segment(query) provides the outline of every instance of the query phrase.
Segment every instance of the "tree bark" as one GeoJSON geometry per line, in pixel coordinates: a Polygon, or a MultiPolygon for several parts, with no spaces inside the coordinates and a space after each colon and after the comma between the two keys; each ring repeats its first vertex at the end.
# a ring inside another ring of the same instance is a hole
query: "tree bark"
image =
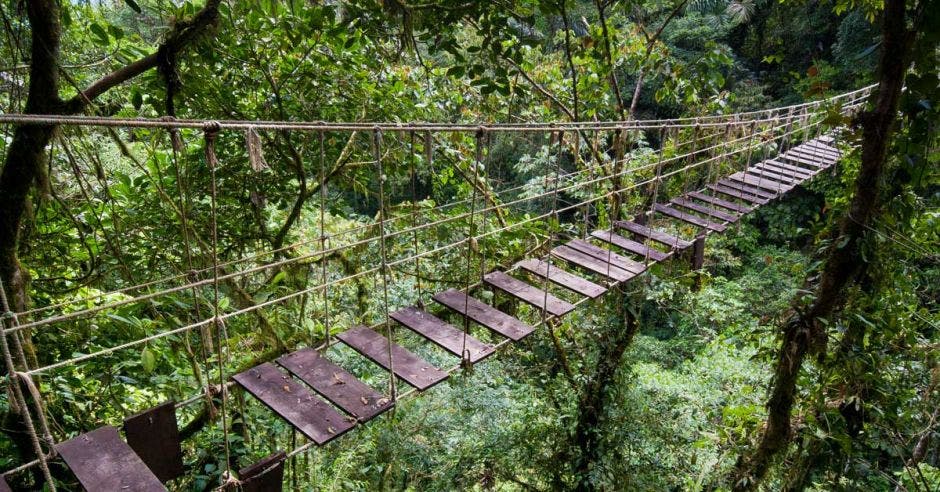
{"type": "Polygon", "coordinates": [[[578,451],[578,456],[575,461],[576,491],[592,491],[597,488],[590,479],[590,472],[601,457],[603,451],[600,446],[601,429],[608,402],[608,389],[614,382],[624,353],[629,346],[638,330],[638,321],[626,304],[629,300],[621,294],[621,307],[624,311],[623,317],[624,321],[623,326],[615,326],[610,332],[608,338],[599,344],[600,350],[593,376],[582,389],[579,404],[580,411],[574,433],[574,443],[578,451]]]}
{"type": "Polygon", "coordinates": [[[734,490],[753,490],[765,476],[774,457],[787,446],[791,438],[790,418],[795,399],[797,380],[805,357],[811,351],[820,353],[825,350],[826,331],[824,321],[843,305],[845,288],[855,281],[867,264],[859,260],[866,227],[881,204],[881,179],[884,173],[887,149],[892,133],[914,33],[906,29],[906,0],[886,0],[882,26],[883,44],[879,67],[879,83],[873,111],[862,113],[858,118],[863,130],[861,164],[852,200],[827,251],[827,260],[815,293],[815,299],[808,310],[791,318],[785,325],[775,367],[771,395],[767,404],[768,416],[765,428],[756,449],[740,457],[732,476],[734,490]]]}
{"type": "MultiPolygon", "coordinates": [[[[8,296],[11,309],[19,312],[26,311],[28,302],[27,289],[29,278],[18,257],[24,219],[28,217],[30,191],[42,177],[46,156],[46,150],[56,132],[56,125],[38,124],[21,124],[16,127],[0,175],[0,239],[0,281],[8,296]]],[[[149,55],[127,65],[101,78],[69,100],[64,102],[59,93],[60,51],[61,31],[59,2],[55,0],[33,0],[25,2],[31,37],[31,61],[25,113],[39,115],[73,114],[83,111],[92,100],[114,87],[156,66],[160,57],[156,54],[149,55]]],[[[162,46],[161,51],[170,48],[177,51],[192,41],[217,21],[219,0],[207,0],[205,7],[191,19],[178,21],[162,46]]],[[[11,424],[4,427],[4,432],[12,438],[23,463],[32,459],[36,456],[31,445],[22,443],[19,437],[23,432],[22,419],[17,416],[15,407],[9,415],[4,415],[0,420],[11,424]]],[[[28,351],[30,343],[28,333],[23,333],[28,351]]],[[[8,368],[1,367],[0,374],[6,374],[8,368]]],[[[42,487],[39,479],[33,484],[42,487]]]]}

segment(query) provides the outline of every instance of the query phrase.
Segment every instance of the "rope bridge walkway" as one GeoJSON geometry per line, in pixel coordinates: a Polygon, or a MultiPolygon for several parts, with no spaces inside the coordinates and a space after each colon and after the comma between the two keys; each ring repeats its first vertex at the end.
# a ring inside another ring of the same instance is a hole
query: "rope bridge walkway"
{"type": "Polygon", "coordinates": [[[39,466],[54,491],[49,462],[61,459],[87,491],[165,490],[165,483],[186,474],[177,410],[201,402],[218,413],[229,465],[230,393],[241,387],[308,440],[288,452],[278,451],[236,473],[226,469],[221,487],[245,490],[281,490],[286,459],[335,439],[513,343],[532,335],[538,327],[555,323],[586,303],[689,250],[693,269],[702,267],[706,236],[722,232],[748,214],[834,166],[845,152],[837,129],[823,132],[827,110],[849,114],[861,107],[873,88],[868,87],[823,101],[736,115],[652,121],[487,125],[308,123],[119,119],[0,114],[0,123],[148,129],[167,132],[179,160],[181,131],[202,132],[209,179],[208,239],[200,245],[185,208],[186,191],[178,197],[188,271],[96,296],[13,313],[1,289],[4,317],[2,344],[7,372],[14,404],[22,408],[38,458],[0,475],[0,491],[9,490],[5,477],[39,466]],[[216,144],[226,132],[244,132],[251,167],[261,166],[257,132],[267,130],[304,132],[320,143],[319,237],[228,262],[220,259],[216,144]],[[204,366],[200,392],[187,400],[167,402],[124,419],[123,430],[107,425],[60,442],[54,440],[34,377],[190,331],[199,335],[204,366]],[[191,292],[197,316],[192,323],[33,368],[23,353],[23,336],[28,332],[84,321],[120,307],[191,292]],[[246,314],[294,300],[302,301],[301,319],[309,296],[320,296],[325,339],[229,375],[227,364],[232,356],[227,324],[246,314]],[[324,142],[335,132],[371,135],[369,145],[377,172],[378,213],[374,223],[328,234],[325,223],[327,166],[323,156],[324,142]],[[483,165],[495,135],[545,135],[558,146],[536,191],[515,187],[497,191],[483,165]],[[415,159],[432,165],[438,135],[472,135],[472,162],[451,164],[471,186],[470,196],[423,210],[417,208],[415,159]],[[315,285],[234,309],[221,302],[228,282],[300,264],[320,279],[315,285]],[[354,323],[335,331],[331,293],[367,278],[374,279],[383,314],[370,326],[354,323]],[[409,211],[389,216],[388,149],[382,136],[398,135],[410,161],[407,177],[413,194],[409,211]],[[527,224],[545,228],[541,243],[502,263],[487,255],[488,247],[527,224]],[[343,360],[332,359],[325,350],[342,344],[388,373],[388,387],[381,390],[344,368],[343,360]],[[449,287],[428,291],[420,260],[449,254],[462,271],[449,287]],[[327,270],[327,260],[352,250],[364,251],[374,265],[341,275],[327,270]],[[605,146],[619,138],[646,138],[658,144],[658,150],[618,158],[605,146]],[[413,304],[393,306],[388,295],[396,276],[413,276],[418,295],[413,304]],[[399,326],[450,356],[450,363],[432,363],[423,348],[407,348],[395,334],[399,326]],[[466,228],[464,237],[436,246],[431,240],[443,226],[466,228]],[[209,267],[194,269],[192,259],[199,251],[207,253],[209,267]],[[563,156],[583,165],[563,170],[563,156]],[[445,210],[458,211],[441,219],[431,215],[445,210]],[[622,220],[626,208],[633,211],[631,220],[622,220]],[[199,310],[199,304],[210,306],[209,316],[199,310]],[[497,293],[512,302],[493,302],[497,293]],[[526,212],[509,217],[513,207],[526,212]]]}

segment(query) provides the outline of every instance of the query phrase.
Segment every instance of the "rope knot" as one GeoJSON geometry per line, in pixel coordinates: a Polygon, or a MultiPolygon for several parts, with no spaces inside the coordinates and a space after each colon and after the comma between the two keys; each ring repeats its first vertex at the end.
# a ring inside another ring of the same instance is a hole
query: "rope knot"
{"type": "Polygon", "coordinates": [[[215,120],[208,120],[203,123],[203,130],[207,137],[211,136],[213,137],[220,132],[222,127],[220,122],[215,120]]]}
{"type": "Polygon", "coordinates": [[[3,320],[10,319],[14,319],[16,316],[15,312],[11,311],[5,311],[0,314],[0,319],[5,319],[3,320]]]}

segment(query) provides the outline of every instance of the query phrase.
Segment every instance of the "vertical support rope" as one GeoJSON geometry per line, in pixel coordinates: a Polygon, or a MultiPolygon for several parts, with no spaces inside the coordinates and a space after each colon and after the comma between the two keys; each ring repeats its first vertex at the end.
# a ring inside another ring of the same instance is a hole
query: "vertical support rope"
{"type": "MultiPolygon", "coordinates": [[[[186,205],[183,174],[181,170],[179,155],[183,144],[178,128],[170,128],[169,133],[173,155],[174,169],[177,185],[179,213],[188,273],[187,278],[189,282],[196,282],[199,277],[193,263],[192,245],[189,233],[188,211],[186,205]]],[[[205,380],[205,392],[207,409],[211,414],[213,410],[212,397],[209,390],[211,383],[208,364],[209,354],[212,340],[210,334],[205,326],[201,326],[199,330],[200,338],[200,351],[206,371],[205,380]]],[[[197,288],[193,287],[191,292],[196,319],[203,320],[197,288]]],[[[203,379],[197,374],[200,386],[203,379]]],[[[188,333],[185,338],[188,344],[188,333]]]]}
{"type": "MultiPolygon", "coordinates": [[[[318,133],[319,147],[319,190],[320,212],[319,217],[320,221],[319,236],[320,250],[324,253],[327,249],[327,235],[325,229],[326,187],[325,152],[324,146],[325,142],[324,133],[321,129],[318,133]]],[[[321,282],[323,294],[324,312],[324,329],[325,333],[326,347],[329,347],[331,343],[331,319],[327,262],[325,256],[325,252],[320,261],[321,265],[321,282]]],[[[313,345],[317,344],[314,340],[313,345]]]]}
{"type": "MultiPolygon", "coordinates": [[[[558,196],[559,184],[561,177],[561,158],[563,150],[564,138],[564,131],[560,131],[558,141],[559,148],[556,154],[552,196],[552,210],[550,215],[551,219],[548,234],[548,241],[545,265],[546,273],[542,281],[542,288],[544,293],[543,300],[543,305],[541,311],[541,321],[543,325],[547,325],[547,320],[548,314],[547,310],[548,292],[548,286],[551,273],[552,263],[551,252],[554,246],[555,238],[558,233],[559,220],[557,202],[558,204],[558,196]]],[[[577,130],[573,133],[577,136],[577,130]]]]}
{"type": "Polygon", "coordinates": [[[466,346],[467,336],[470,329],[470,320],[467,314],[469,307],[469,291],[473,283],[472,265],[473,261],[474,224],[474,220],[476,211],[477,191],[476,182],[480,165],[482,161],[482,142],[485,135],[485,128],[481,126],[476,133],[475,138],[475,156],[472,177],[471,189],[470,212],[468,219],[467,244],[467,263],[464,314],[464,325],[461,354],[462,364],[466,367],[470,367],[470,358],[468,350],[466,346]]]}
{"type": "Polygon", "coordinates": [[[386,329],[390,397],[393,402],[397,402],[397,381],[395,373],[392,347],[393,343],[393,333],[389,315],[388,284],[389,268],[387,262],[387,250],[385,228],[385,223],[387,219],[385,204],[385,186],[386,178],[382,158],[382,136],[380,128],[374,128],[373,133],[373,150],[378,172],[379,186],[379,223],[383,293],[384,321],[386,329]]]}
{"type": "MultiPolygon", "coordinates": [[[[648,234],[653,230],[651,224],[655,215],[655,206],[657,201],[662,172],[664,151],[668,133],[664,126],[660,126],[659,133],[660,146],[658,159],[655,171],[655,178],[653,182],[653,188],[651,194],[651,202],[650,209],[645,222],[648,234]]],[[[644,242],[646,247],[645,264],[645,268],[649,268],[650,262],[650,241],[646,240],[644,242]]]]}
{"type": "Polygon", "coordinates": [[[219,263],[218,258],[217,168],[219,163],[214,148],[220,128],[219,122],[208,122],[203,129],[206,162],[210,171],[211,241],[213,284],[213,326],[216,331],[216,343],[219,389],[221,396],[221,423],[225,455],[225,464],[221,478],[227,483],[234,479],[230,468],[231,456],[227,418],[227,390],[225,382],[225,351],[223,345],[227,343],[228,338],[224,322],[220,315],[219,263]]]}
{"type": "Polygon", "coordinates": [[[421,280],[421,273],[419,253],[418,224],[417,185],[415,141],[415,131],[409,132],[410,144],[410,174],[412,213],[412,228],[413,232],[412,237],[413,242],[415,277],[417,296],[417,305],[423,309],[423,296],[421,280]]]}
{"type": "MultiPolygon", "coordinates": [[[[25,395],[18,381],[21,378],[29,378],[29,375],[17,373],[9,346],[7,336],[7,318],[12,327],[18,325],[18,319],[15,314],[10,308],[2,278],[0,281],[0,306],[3,310],[0,326],[0,345],[8,373],[8,385],[12,387],[15,402],[21,409],[24,423],[26,427],[43,475],[49,487],[52,492],[57,490],[48,466],[47,455],[42,449],[41,442],[31,415],[25,395]]],[[[38,414],[44,427],[48,446],[52,449],[53,443],[44,415],[38,414]]],[[[34,397],[35,403],[39,411],[42,412],[42,404],[34,397]]],[[[14,333],[14,339],[17,344],[20,343],[16,339],[14,333]]]]}

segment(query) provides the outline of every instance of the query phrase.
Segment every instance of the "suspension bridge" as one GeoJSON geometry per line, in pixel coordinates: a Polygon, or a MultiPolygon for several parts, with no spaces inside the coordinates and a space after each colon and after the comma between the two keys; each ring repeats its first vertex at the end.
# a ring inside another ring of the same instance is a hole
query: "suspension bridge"
{"type": "Polygon", "coordinates": [[[278,450],[249,467],[227,471],[221,488],[240,486],[242,490],[281,490],[286,459],[337,439],[466,368],[556,322],[620,284],[641,276],[655,265],[681,256],[700,269],[707,235],[723,232],[743,217],[835,166],[847,147],[839,142],[840,131],[823,123],[830,113],[852,114],[865,104],[872,86],[820,101],[762,111],[695,118],[609,122],[484,125],[227,121],[0,115],[0,124],[41,124],[75,128],[165,131],[178,159],[183,131],[201,137],[209,183],[205,198],[208,232],[195,230],[189,192],[180,188],[175,212],[187,264],[177,273],[118,290],[14,313],[3,291],[2,347],[13,404],[22,409],[37,458],[0,474],[0,491],[10,490],[5,478],[39,466],[51,489],[56,489],[49,463],[61,460],[88,491],[165,490],[165,483],[186,474],[177,411],[201,403],[218,411],[228,464],[232,391],[245,391],[307,439],[305,443],[286,451],[278,450]],[[257,132],[284,131],[310,135],[319,145],[319,236],[286,246],[239,257],[224,256],[220,250],[219,169],[243,164],[222,162],[215,150],[220,139],[244,135],[250,167],[263,168],[257,132]],[[114,423],[74,436],[53,437],[38,377],[170,337],[194,335],[203,353],[200,389],[187,399],[165,402],[114,423]],[[30,364],[23,347],[25,335],[59,327],[90,326],[95,318],[126,306],[144,305],[192,294],[191,322],[95,350],[30,364]],[[327,231],[325,184],[332,167],[324,161],[324,141],[339,135],[364,135],[378,178],[368,186],[378,199],[377,214],[367,225],[327,231]],[[228,326],[262,310],[299,300],[303,318],[308,300],[315,298],[324,327],[320,338],[247,368],[232,371],[228,326]],[[547,151],[538,179],[524,186],[499,187],[486,164],[495,138],[509,143],[534,136],[547,151]],[[292,292],[232,307],[222,301],[232,282],[300,266],[316,281],[292,292]],[[469,196],[452,196],[450,201],[418,208],[416,159],[441,172],[448,167],[470,185],[469,196]],[[332,358],[328,348],[344,344],[388,376],[387,387],[377,389],[332,358]],[[343,291],[371,279],[380,314],[368,324],[342,313],[349,300],[343,291]],[[536,243],[510,258],[496,258],[492,251],[524,226],[544,231],[536,243]],[[399,343],[405,331],[450,357],[448,364],[433,363],[417,349],[399,343]],[[442,135],[469,141],[466,158],[435,150],[442,135]],[[455,277],[435,282],[426,278],[427,262],[444,261],[456,267],[455,277]],[[390,175],[402,175],[413,196],[393,208],[390,175]],[[395,306],[388,291],[410,277],[410,303],[395,306]],[[616,142],[649,140],[648,150],[617,155],[616,142]],[[355,269],[329,267],[334,257],[358,250],[355,269]],[[192,257],[208,257],[203,268],[194,267],[192,257]],[[391,148],[406,156],[391,163],[391,148]]]}

